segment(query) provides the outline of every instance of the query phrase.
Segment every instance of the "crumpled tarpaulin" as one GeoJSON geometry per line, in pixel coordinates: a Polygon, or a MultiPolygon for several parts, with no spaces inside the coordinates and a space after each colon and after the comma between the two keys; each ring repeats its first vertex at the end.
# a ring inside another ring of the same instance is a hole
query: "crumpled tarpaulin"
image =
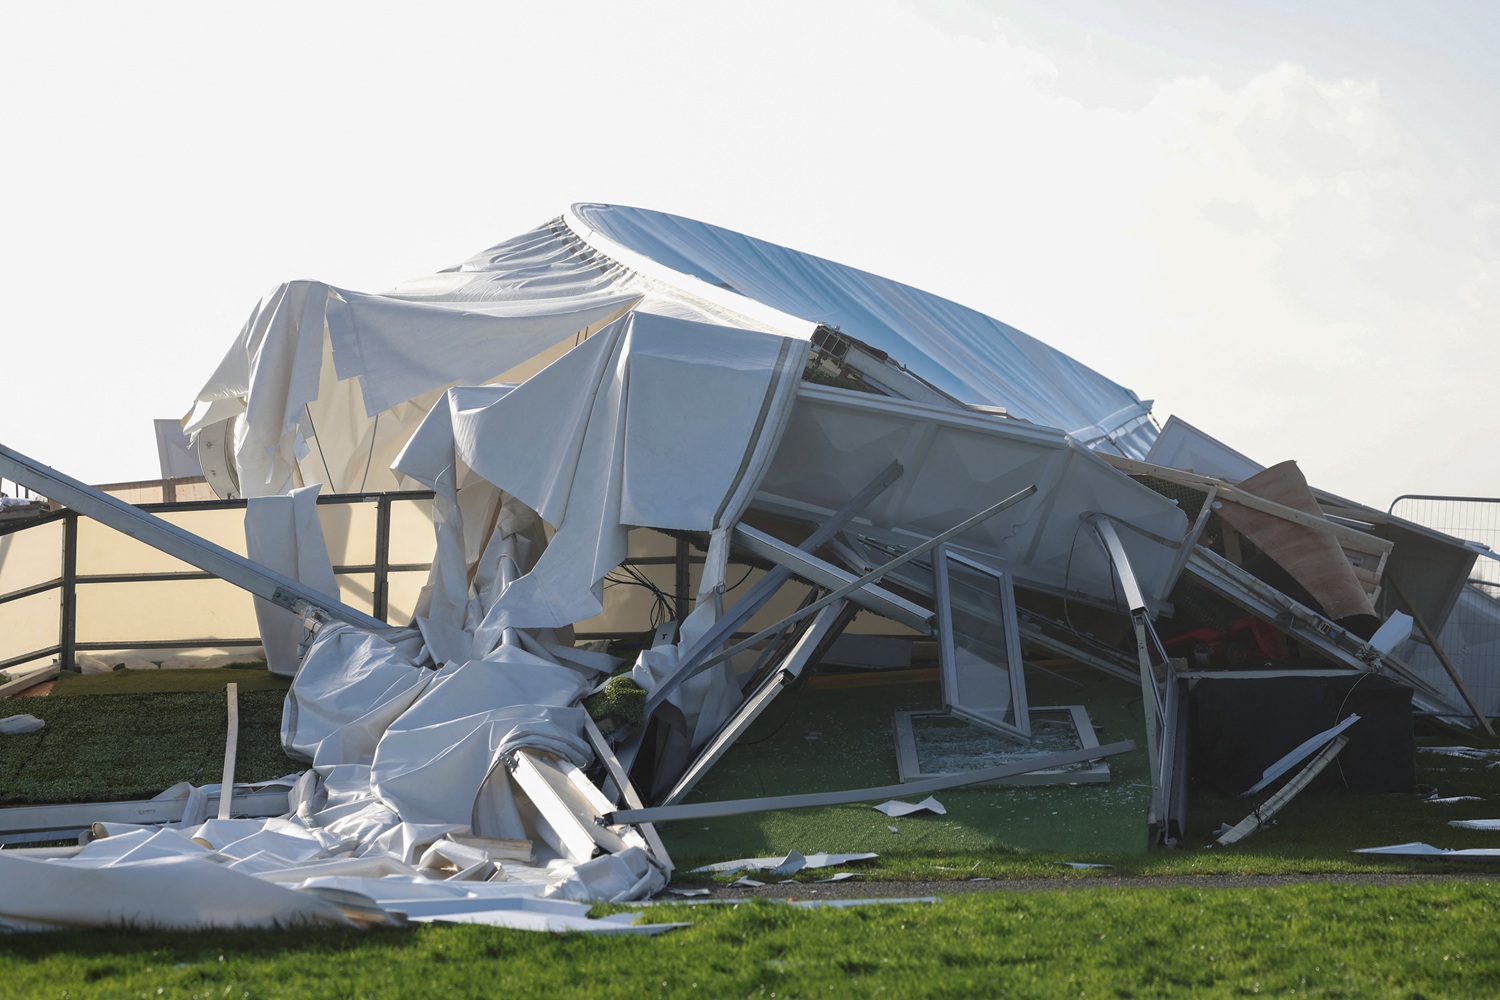
{"type": "Polygon", "coordinates": [[[620,206],[580,203],[548,223],[483,251],[442,272],[408,281],[383,294],[358,293],[308,281],[287,282],[258,305],[223,361],[201,390],[184,428],[195,438],[205,474],[221,497],[280,494],[295,485],[322,482],[338,493],[394,488],[390,462],[444,387],[526,378],[533,372],[506,375],[569,339],[585,337],[634,309],[703,324],[705,340],[724,330],[756,330],[807,341],[821,323],[867,343],[961,403],[1000,407],[1022,420],[1063,431],[1086,447],[1142,458],[1156,434],[1148,401],[1050,346],[983,314],[899,282],[681,217],[620,206]]]}
{"type": "Polygon", "coordinates": [[[592,288],[565,299],[419,302],[340,289],[311,280],[284,283],[256,307],[241,333],[199,394],[184,430],[196,438],[205,474],[220,496],[261,496],[285,493],[299,482],[326,482],[335,489],[390,488],[389,475],[383,471],[435,397],[445,387],[489,381],[570,337],[591,332],[634,306],[640,296],[612,288],[592,288]],[[314,440],[319,441],[317,458],[300,469],[314,440]]]}
{"type": "MultiPolygon", "coordinates": [[[[601,578],[623,560],[630,526],[706,531],[715,539],[702,586],[707,595],[723,585],[729,530],[742,514],[781,437],[807,355],[805,340],[719,327],[710,338],[701,323],[637,311],[613,323],[522,386],[456,389],[433,412],[402,453],[400,470],[437,491],[438,552],[416,627],[372,633],[343,624],[323,625],[300,664],[283,713],[283,745],[312,764],[290,793],[287,816],[154,832],[120,828],[71,859],[27,860],[18,881],[44,896],[55,879],[62,899],[100,870],[94,902],[75,911],[75,923],[127,922],[179,927],[380,919],[436,886],[444,887],[421,910],[428,918],[462,910],[469,919],[510,920],[498,897],[544,897],[568,900],[636,900],[665,887],[671,865],[636,828],[603,822],[612,805],[579,769],[595,760],[580,700],[622,664],[615,658],[570,647],[565,627],[599,610],[601,578]],[[557,528],[545,548],[542,517],[557,528]],[[129,903],[132,894],[150,894],[150,905],[129,903]]],[[[52,926],[65,911],[13,901],[2,914],[12,927],[52,926]]],[[[699,619],[711,621],[717,602],[700,601],[699,619]]],[[[288,514],[314,500],[310,492],[293,499],[288,514]]]]}

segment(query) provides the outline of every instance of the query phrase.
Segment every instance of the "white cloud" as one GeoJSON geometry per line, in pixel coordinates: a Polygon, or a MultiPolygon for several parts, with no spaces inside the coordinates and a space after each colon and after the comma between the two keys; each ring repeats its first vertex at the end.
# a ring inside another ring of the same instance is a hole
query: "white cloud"
{"type": "Polygon", "coordinates": [[[1472,453],[1492,419],[1483,398],[1495,357],[1484,316],[1496,303],[1500,215],[1491,164],[1435,146],[1396,111],[1379,86],[1284,65],[1182,76],[1179,64],[1138,48],[1129,64],[1090,37],[1021,43],[1009,20],[960,3],[938,18],[929,3],[756,4],[729,12],[699,4],[458,7],[420,17],[381,5],[260,5],[235,13],[170,5],[19,10],[0,48],[0,85],[28,96],[0,112],[9,152],[3,266],[13,288],[14,327],[40,349],[22,378],[10,377],[0,439],[94,481],[151,474],[150,418],[181,412],[259,296],[283,279],[309,276],[372,291],[448,264],[551,216],[572,200],[609,200],[677,212],[889,275],[984,310],[1059,347],[1264,462],[1299,457],[1313,481],[1377,503],[1404,489],[1500,492],[1472,453]]]}

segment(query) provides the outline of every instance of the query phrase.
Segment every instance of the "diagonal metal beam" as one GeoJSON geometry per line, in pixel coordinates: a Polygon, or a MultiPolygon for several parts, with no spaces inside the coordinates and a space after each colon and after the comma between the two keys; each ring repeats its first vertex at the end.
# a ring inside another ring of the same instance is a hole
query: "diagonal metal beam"
{"type": "Polygon", "coordinates": [[[692,820],[775,810],[856,803],[896,796],[912,797],[970,784],[1001,779],[1031,772],[1107,757],[1135,750],[1135,742],[1127,740],[1100,746],[1090,747],[993,767],[900,784],[833,792],[824,792],[633,809],[616,810],[603,818],[608,823],[666,822],[674,820],[692,820]]]}
{"type": "Polygon", "coordinates": [[[1033,484],[919,544],[849,583],[802,607],[744,640],[716,653],[712,653],[691,664],[685,664],[653,689],[646,705],[646,719],[654,706],[659,705],[683,682],[712,665],[727,659],[789,626],[810,616],[883,578],[894,570],[1036,493],[1037,487],[1033,484]]]}
{"type": "Polygon", "coordinates": [[[1024,489],[952,527],[928,539],[845,585],[834,590],[742,641],[703,661],[702,668],[727,659],[791,624],[801,620],[836,602],[847,599],[857,591],[882,579],[901,566],[923,555],[967,530],[1036,493],[1036,486],[1029,486],[1024,489]]]}
{"type": "MultiPolygon", "coordinates": [[[[773,567],[732,606],[721,615],[681,661],[676,671],[653,690],[644,707],[644,719],[649,719],[676,686],[675,677],[686,677],[697,672],[698,664],[716,649],[757,612],[793,575],[786,566],[773,567]]],[[[904,473],[900,462],[893,461],[801,543],[797,548],[806,552],[814,552],[836,536],[840,531],[904,473]]]]}

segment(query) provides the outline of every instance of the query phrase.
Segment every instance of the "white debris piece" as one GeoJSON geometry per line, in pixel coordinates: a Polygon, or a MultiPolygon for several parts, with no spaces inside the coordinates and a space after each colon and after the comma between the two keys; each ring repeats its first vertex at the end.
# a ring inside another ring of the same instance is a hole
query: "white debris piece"
{"type": "Polygon", "coordinates": [[[892,818],[898,818],[926,811],[939,815],[946,815],[947,809],[934,797],[930,796],[920,802],[915,804],[896,800],[890,800],[872,808],[892,818]]]}
{"type": "Polygon", "coordinates": [[[1361,849],[1356,849],[1351,853],[1358,853],[1391,856],[1430,857],[1438,857],[1468,859],[1500,859],[1500,849],[1463,849],[1459,850],[1441,849],[1422,842],[1411,842],[1403,844],[1361,849]]]}
{"type": "Polygon", "coordinates": [[[43,720],[29,714],[21,714],[0,719],[0,735],[16,735],[34,732],[43,728],[45,724],[43,720]]]}
{"type": "Polygon", "coordinates": [[[840,865],[877,858],[877,853],[838,854],[816,853],[806,856],[794,850],[784,857],[749,858],[717,863],[692,869],[692,873],[729,873],[747,870],[761,870],[773,877],[792,874],[805,868],[815,869],[840,865]]]}

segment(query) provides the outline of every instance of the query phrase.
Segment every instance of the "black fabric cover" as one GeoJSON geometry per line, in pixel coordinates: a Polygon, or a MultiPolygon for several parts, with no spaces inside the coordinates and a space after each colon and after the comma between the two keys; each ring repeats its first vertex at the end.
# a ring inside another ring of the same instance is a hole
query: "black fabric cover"
{"type": "Polygon", "coordinates": [[[1297,677],[1199,678],[1190,685],[1189,762],[1194,783],[1229,794],[1241,794],[1258,782],[1264,770],[1305,740],[1356,713],[1362,718],[1348,729],[1349,744],[1313,783],[1312,788],[1343,786],[1361,792],[1409,792],[1415,784],[1415,752],[1411,688],[1378,674],[1354,675],[1297,677]]]}

